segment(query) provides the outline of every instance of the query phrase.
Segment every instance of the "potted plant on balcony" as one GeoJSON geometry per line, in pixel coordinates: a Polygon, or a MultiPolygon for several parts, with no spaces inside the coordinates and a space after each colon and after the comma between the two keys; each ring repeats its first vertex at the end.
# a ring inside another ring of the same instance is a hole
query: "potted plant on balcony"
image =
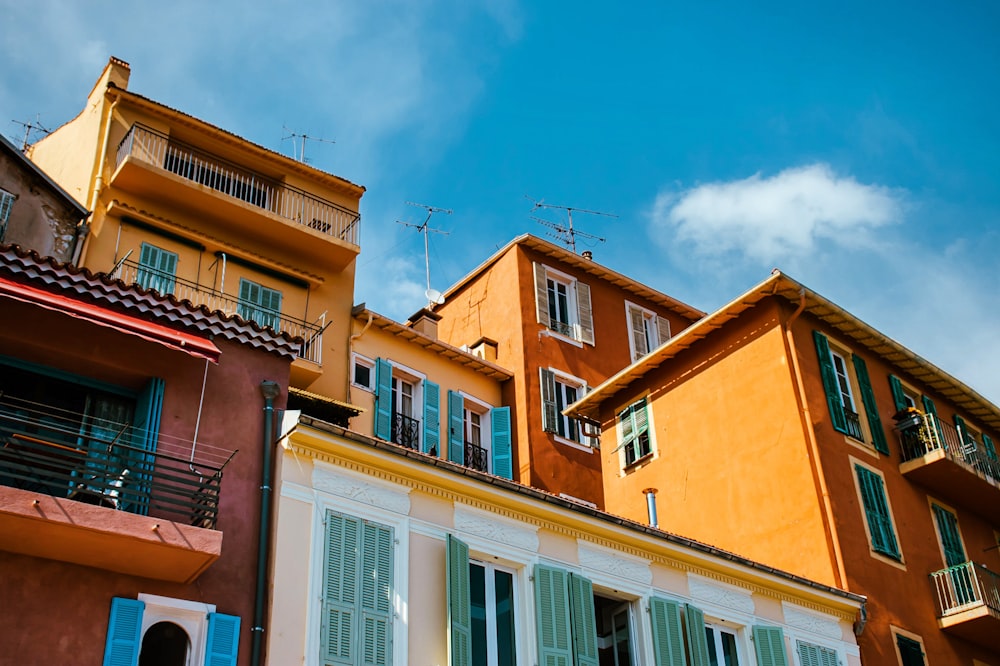
{"type": "Polygon", "coordinates": [[[923,413],[918,410],[914,407],[906,407],[896,413],[893,417],[895,424],[895,429],[901,432],[920,427],[923,423],[923,413]]]}

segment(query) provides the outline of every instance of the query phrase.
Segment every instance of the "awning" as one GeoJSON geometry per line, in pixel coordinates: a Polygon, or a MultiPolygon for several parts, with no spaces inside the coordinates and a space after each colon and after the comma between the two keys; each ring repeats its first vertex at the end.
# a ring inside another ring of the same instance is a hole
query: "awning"
{"type": "Polygon", "coordinates": [[[110,328],[142,338],[185,353],[217,363],[221,353],[217,346],[209,340],[162,325],[125,314],[113,311],[101,306],[81,301],[67,296],[46,291],[0,277],[0,295],[82,319],[104,327],[110,328]]]}

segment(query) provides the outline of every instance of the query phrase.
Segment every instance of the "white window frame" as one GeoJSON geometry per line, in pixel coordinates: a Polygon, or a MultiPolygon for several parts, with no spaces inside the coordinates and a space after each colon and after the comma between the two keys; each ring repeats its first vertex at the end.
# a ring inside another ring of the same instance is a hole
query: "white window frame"
{"type": "Polygon", "coordinates": [[[538,262],[533,262],[533,276],[535,291],[535,307],[539,322],[548,327],[539,333],[580,347],[586,344],[595,344],[593,339],[593,308],[589,285],[562,271],[538,262]],[[553,324],[554,320],[551,315],[552,299],[548,298],[548,289],[549,281],[566,286],[567,322],[560,322],[565,330],[558,330],[553,324]],[[590,326],[586,336],[581,322],[580,291],[586,288],[589,313],[590,326]],[[547,306],[545,313],[545,320],[541,318],[541,306],[539,295],[541,291],[545,291],[547,306]],[[545,285],[539,285],[540,271],[545,277],[545,285]]]}
{"type": "Polygon", "coordinates": [[[463,444],[470,441],[469,436],[470,425],[469,414],[474,412],[480,416],[480,434],[481,440],[479,446],[486,451],[487,472],[492,473],[493,464],[491,411],[495,407],[486,402],[463,391],[458,392],[464,399],[463,412],[463,444]]]}
{"type": "Polygon", "coordinates": [[[556,320],[552,318],[553,304],[550,297],[549,304],[550,330],[556,334],[576,341],[580,340],[578,304],[576,294],[576,278],[546,266],[546,290],[549,291],[549,283],[564,286],[566,291],[567,322],[558,322],[566,327],[570,332],[560,331],[553,326],[556,320]]]}
{"type": "MultiPolygon", "coordinates": [[[[423,443],[425,426],[424,419],[424,383],[426,375],[416,370],[386,358],[385,360],[393,367],[392,378],[394,383],[399,379],[413,385],[412,400],[412,413],[408,416],[417,420],[419,424],[417,438],[418,450],[423,450],[423,443]]],[[[391,390],[395,400],[395,385],[391,390]]],[[[395,413],[391,413],[391,418],[395,419],[395,413]]]]}
{"type": "Polygon", "coordinates": [[[18,196],[1,188],[0,189],[0,242],[4,239],[6,230],[12,211],[13,206],[18,196]]]}
{"type": "Polygon", "coordinates": [[[630,301],[625,300],[626,321],[631,361],[635,362],[666,342],[666,339],[660,339],[660,321],[666,327],[669,340],[670,328],[669,320],[658,315],[654,312],[630,301]],[[643,319],[644,327],[644,336],[647,347],[645,354],[639,354],[636,348],[635,333],[632,322],[633,312],[640,313],[643,319]]]}
{"type": "Polygon", "coordinates": [[[375,389],[374,383],[375,379],[375,361],[358,353],[352,353],[351,376],[352,385],[363,390],[373,393],[375,389]],[[356,367],[366,367],[369,371],[369,382],[367,385],[356,382],[356,367]]]}
{"type": "Polygon", "coordinates": [[[613,452],[618,452],[620,461],[620,466],[623,472],[628,472],[644,461],[650,460],[656,456],[657,448],[653,418],[652,403],[649,398],[649,394],[645,393],[619,406],[615,411],[615,425],[618,444],[613,452]],[[637,455],[633,461],[627,463],[626,450],[626,443],[624,437],[623,421],[621,417],[622,412],[641,401],[645,402],[647,421],[647,433],[649,444],[649,452],[642,455],[637,455]]]}
{"type": "MultiPolygon", "coordinates": [[[[578,441],[563,435],[559,435],[558,431],[550,433],[555,441],[560,443],[592,454],[595,449],[599,447],[599,439],[585,434],[585,424],[579,419],[563,415],[559,409],[560,400],[565,401],[565,394],[559,386],[577,388],[579,401],[590,389],[586,381],[580,378],[552,367],[545,368],[554,375],[556,396],[555,400],[557,421],[563,425],[565,431],[569,432],[569,423],[575,421],[580,440],[578,441]]],[[[544,419],[544,398],[542,407],[544,419]]],[[[569,407],[566,403],[563,408],[569,407]]],[[[543,394],[542,389],[539,394],[543,394]]]]}
{"type": "Polygon", "coordinates": [[[142,640],[153,625],[162,622],[171,622],[182,628],[187,634],[190,640],[188,659],[186,663],[190,666],[202,666],[207,645],[208,614],[216,612],[216,605],[141,593],[136,598],[145,604],[141,623],[140,654],[142,640]]]}
{"type": "MultiPolygon", "coordinates": [[[[520,617],[520,603],[521,589],[519,583],[519,568],[490,561],[485,557],[477,557],[470,553],[469,558],[469,564],[482,567],[486,573],[486,580],[490,581],[491,574],[496,571],[510,574],[512,578],[512,612],[514,619],[515,640],[519,644],[525,642],[521,640],[520,631],[527,630],[527,625],[518,621],[520,617]]],[[[496,666],[497,643],[496,645],[495,585],[487,581],[485,599],[487,615],[487,666],[496,666]]],[[[517,647],[514,647],[515,661],[521,663],[517,647]]]]}

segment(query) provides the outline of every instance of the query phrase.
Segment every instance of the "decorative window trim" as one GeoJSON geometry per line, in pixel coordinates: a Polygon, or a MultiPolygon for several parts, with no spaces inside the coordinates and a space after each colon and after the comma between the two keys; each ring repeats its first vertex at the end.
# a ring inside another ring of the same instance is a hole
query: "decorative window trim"
{"type": "Polygon", "coordinates": [[[204,655],[206,646],[208,623],[208,614],[216,612],[216,605],[141,593],[136,598],[146,604],[142,620],[141,636],[145,636],[147,630],[156,623],[166,621],[177,624],[185,630],[191,641],[191,656],[204,655]]]}

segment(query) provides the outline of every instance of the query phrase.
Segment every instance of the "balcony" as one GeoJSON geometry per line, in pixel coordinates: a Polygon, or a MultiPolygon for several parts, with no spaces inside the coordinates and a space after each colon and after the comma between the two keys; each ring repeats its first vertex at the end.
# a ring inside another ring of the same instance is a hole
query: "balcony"
{"type": "Polygon", "coordinates": [[[931,574],[931,579],[938,599],[938,625],[944,631],[1000,652],[1000,576],[980,564],[966,562],[931,574]]]}
{"type": "Polygon", "coordinates": [[[266,243],[321,257],[329,267],[342,268],[358,254],[360,215],[352,210],[283,183],[276,179],[240,166],[139,124],[134,124],[118,146],[112,185],[178,206],[193,207],[197,213],[210,212],[215,222],[241,234],[253,234],[266,243]],[[316,240],[327,240],[317,246],[316,240]]]}
{"type": "Polygon", "coordinates": [[[466,441],[465,444],[465,466],[478,471],[485,472],[489,472],[489,454],[488,450],[476,444],[466,441]]]}
{"type": "Polygon", "coordinates": [[[392,417],[391,436],[391,441],[402,446],[415,450],[419,450],[420,440],[419,436],[420,426],[420,421],[409,416],[400,413],[394,412],[392,417]]]}
{"type": "Polygon", "coordinates": [[[55,407],[0,394],[0,549],[161,580],[191,582],[221,555],[222,532],[215,531],[223,466],[208,465],[161,452],[151,452],[122,443],[132,440],[131,425],[106,422],[98,429],[84,425],[82,417],[64,412],[55,407]]]}
{"type": "Polygon", "coordinates": [[[208,286],[178,278],[173,275],[142,266],[133,261],[123,261],[111,273],[112,278],[121,280],[129,284],[138,284],[147,289],[152,289],[164,295],[171,294],[179,300],[187,300],[198,306],[204,305],[210,310],[218,310],[228,315],[238,315],[263,327],[270,327],[275,330],[303,340],[298,353],[299,358],[322,366],[322,338],[325,327],[325,313],[314,324],[272,310],[241,301],[238,297],[220,292],[208,286]]]}
{"type": "Polygon", "coordinates": [[[994,524],[1000,524],[1000,463],[992,459],[972,441],[968,441],[956,427],[937,419],[934,415],[915,412],[898,423],[895,428],[899,439],[902,457],[900,470],[903,475],[938,494],[942,497],[982,516],[994,524]]]}

